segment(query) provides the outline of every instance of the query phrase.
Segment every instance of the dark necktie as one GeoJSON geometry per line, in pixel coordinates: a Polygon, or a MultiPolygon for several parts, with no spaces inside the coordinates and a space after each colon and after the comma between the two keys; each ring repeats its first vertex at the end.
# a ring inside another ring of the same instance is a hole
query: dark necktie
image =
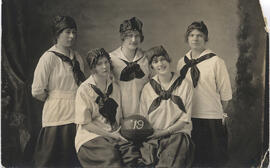
{"type": "Polygon", "coordinates": [[[212,57],[216,55],[214,53],[211,53],[204,55],[197,59],[188,59],[188,58],[186,55],[184,58],[184,62],[186,63],[180,71],[180,77],[181,75],[184,79],[186,75],[189,68],[191,68],[190,72],[194,88],[196,88],[197,85],[200,77],[200,72],[197,66],[196,65],[203,61],[212,57]]]}
{"type": "Polygon", "coordinates": [[[86,79],[83,73],[80,69],[79,62],[77,61],[75,55],[73,60],[72,60],[68,57],[63,54],[59,53],[60,52],[50,51],[51,52],[52,52],[57,56],[64,62],[66,62],[72,67],[73,75],[75,81],[78,86],[86,79]],[[74,61],[74,65],[73,63],[74,61]]]}
{"type": "Polygon", "coordinates": [[[148,115],[149,114],[157,108],[159,107],[162,100],[167,100],[169,99],[174,103],[184,112],[186,112],[185,107],[181,98],[181,97],[172,94],[172,93],[176,88],[180,86],[184,78],[180,77],[179,76],[167,91],[166,91],[162,89],[160,84],[153,79],[150,80],[150,83],[155,92],[158,96],[156,99],[154,99],[148,111],[148,115]]]}
{"type": "Polygon", "coordinates": [[[116,115],[118,105],[113,99],[109,97],[111,94],[113,90],[113,86],[114,85],[110,84],[106,93],[107,94],[103,94],[101,90],[97,87],[95,85],[91,84],[91,86],[95,92],[96,92],[98,96],[95,101],[98,104],[99,108],[99,113],[113,126],[116,121],[115,117],[116,115]]]}
{"type": "Polygon", "coordinates": [[[142,78],[146,75],[145,74],[140,67],[141,66],[137,63],[140,59],[144,58],[142,56],[141,58],[133,62],[129,62],[122,59],[121,60],[127,65],[121,72],[120,77],[120,81],[130,81],[134,79],[135,78],[141,79],[142,78]]]}

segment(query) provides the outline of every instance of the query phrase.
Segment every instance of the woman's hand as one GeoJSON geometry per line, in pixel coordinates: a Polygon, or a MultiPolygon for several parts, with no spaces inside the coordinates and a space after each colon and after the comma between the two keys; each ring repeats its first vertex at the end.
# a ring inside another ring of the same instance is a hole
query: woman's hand
{"type": "Polygon", "coordinates": [[[123,138],[119,132],[120,128],[118,130],[111,133],[110,136],[111,137],[118,140],[129,141],[124,138],[124,136],[123,138]]]}
{"type": "Polygon", "coordinates": [[[154,130],[154,133],[150,136],[146,138],[148,139],[156,139],[163,136],[169,135],[171,133],[166,129],[156,129],[158,130],[154,130]]]}

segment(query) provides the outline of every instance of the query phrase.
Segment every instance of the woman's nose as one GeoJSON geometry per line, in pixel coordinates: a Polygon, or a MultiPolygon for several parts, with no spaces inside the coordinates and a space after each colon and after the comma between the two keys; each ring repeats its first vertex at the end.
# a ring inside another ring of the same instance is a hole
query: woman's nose
{"type": "Polygon", "coordinates": [[[162,65],[162,63],[163,62],[159,61],[157,63],[158,66],[162,65]]]}
{"type": "Polygon", "coordinates": [[[103,68],[107,68],[107,64],[104,63],[103,66],[103,68]]]}
{"type": "Polygon", "coordinates": [[[70,37],[73,38],[77,35],[74,33],[70,33],[70,37]]]}
{"type": "Polygon", "coordinates": [[[193,40],[194,38],[194,40],[198,40],[198,36],[194,36],[193,40]]]}
{"type": "Polygon", "coordinates": [[[136,39],[135,35],[134,37],[133,35],[131,39],[133,40],[131,41],[133,41],[137,40],[136,39]]]}

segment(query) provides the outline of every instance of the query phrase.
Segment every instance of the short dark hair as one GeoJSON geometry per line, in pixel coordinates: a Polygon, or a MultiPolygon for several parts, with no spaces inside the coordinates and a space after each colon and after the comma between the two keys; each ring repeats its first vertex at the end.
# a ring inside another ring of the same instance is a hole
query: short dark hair
{"type": "Polygon", "coordinates": [[[112,63],[110,55],[106,52],[104,48],[95,48],[97,49],[93,49],[88,52],[86,58],[87,63],[90,69],[91,72],[96,66],[99,59],[103,57],[107,58],[108,62],[109,61],[111,71],[113,68],[112,63]]]}
{"type": "Polygon", "coordinates": [[[203,21],[196,21],[194,22],[188,26],[185,36],[185,41],[188,42],[188,37],[191,32],[196,29],[197,30],[201,32],[205,35],[205,39],[204,39],[207,43],[208,39],[208,31],[207,27],[204,23],[203,21]]]}
{"type": "Polygon", "coordinates": [[[75,21],[72,17],[68,16],[61,16],[57,15],[59,16],[55,16],[53,20],[52,29],[52,30],[54,41],[55,44],[57,41],[58,36],[62,33],[63,30],[68,28],[73,29],[73,28],[77,30],[77,26],[75,21]]]}

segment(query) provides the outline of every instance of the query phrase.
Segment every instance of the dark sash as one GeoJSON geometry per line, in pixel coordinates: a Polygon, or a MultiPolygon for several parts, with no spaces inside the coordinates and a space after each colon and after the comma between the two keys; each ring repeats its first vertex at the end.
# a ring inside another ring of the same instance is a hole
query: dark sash
{"type": "Polygon", "coordinates": [[[141,79],[142,78],[146,75],[145,74],[140,67],[140,66],[137,62],[143,58],[144,57],[142,57],[137,60],[133,62],[129,62],[122,59],[121,60],[127,65],[121,72],[120,77],[120,81],[130,81],[134,79],[135,78],[141,79]]]}
{"type": "Polygon", "coordinates": [[[106,94],[103,94],[101,90],[99,88],[92,84],[90,84],[92,88],[96,93],[98,96],[95,101],[98,104],[99,108],[99,112],[112,126],[116,121],[115,117],[116,115],[118,105],[113,99],[109,97],[111,94],[113,90],[113,87],[112,82],[109,86],[107,91],[106,94]]]}
{"type": "Polygon", "coordinates": [[[184,62],[186,63],[180,71],[180,76],[183,76],[184,79],[186,75],[189,68],[191,68],[191,70],[190,71],[193,84],[193,85],[195,89],[197,85],[200,77],[200,72],[197,66],[196,65],[203,61],[207,59],[209,59],[214,56],[216,55],[214,53],[211,53],[204,55],[197,59],[188,59],[188,58],[186,55],[184,58],[184,62]]]}
{"type": "Polygon", "coordinates": [[[68,57],[63,54],[60,53],[55,51],[48,51],[53,53],[57,56],[64,62],[66,62],[72,67],[73,75],[75,81],[78,86],[86,79],[83,73],[80,69],[79,62],[77,61],[75,55],[73,60],[72,60],[68,57]]]}
{"type": "Polygon", "coordinates": [[[185,107],[182,100],[180,96],[172,95],[172,93],[176,88],[180,86],[184,78],[180,76],[181,77],[178,77],[167,91],[166,91],[162,89],[160,84],[153,79],[150,80],[150,84],[154,90],[155,92],[158,96],[156,99],[154,99],[148,111],[148,115],[149,114],[157,108],[159,107],[162,100],[167,100],[169,99],[179,107],[182,111],[186,113],[185,107]]]}

